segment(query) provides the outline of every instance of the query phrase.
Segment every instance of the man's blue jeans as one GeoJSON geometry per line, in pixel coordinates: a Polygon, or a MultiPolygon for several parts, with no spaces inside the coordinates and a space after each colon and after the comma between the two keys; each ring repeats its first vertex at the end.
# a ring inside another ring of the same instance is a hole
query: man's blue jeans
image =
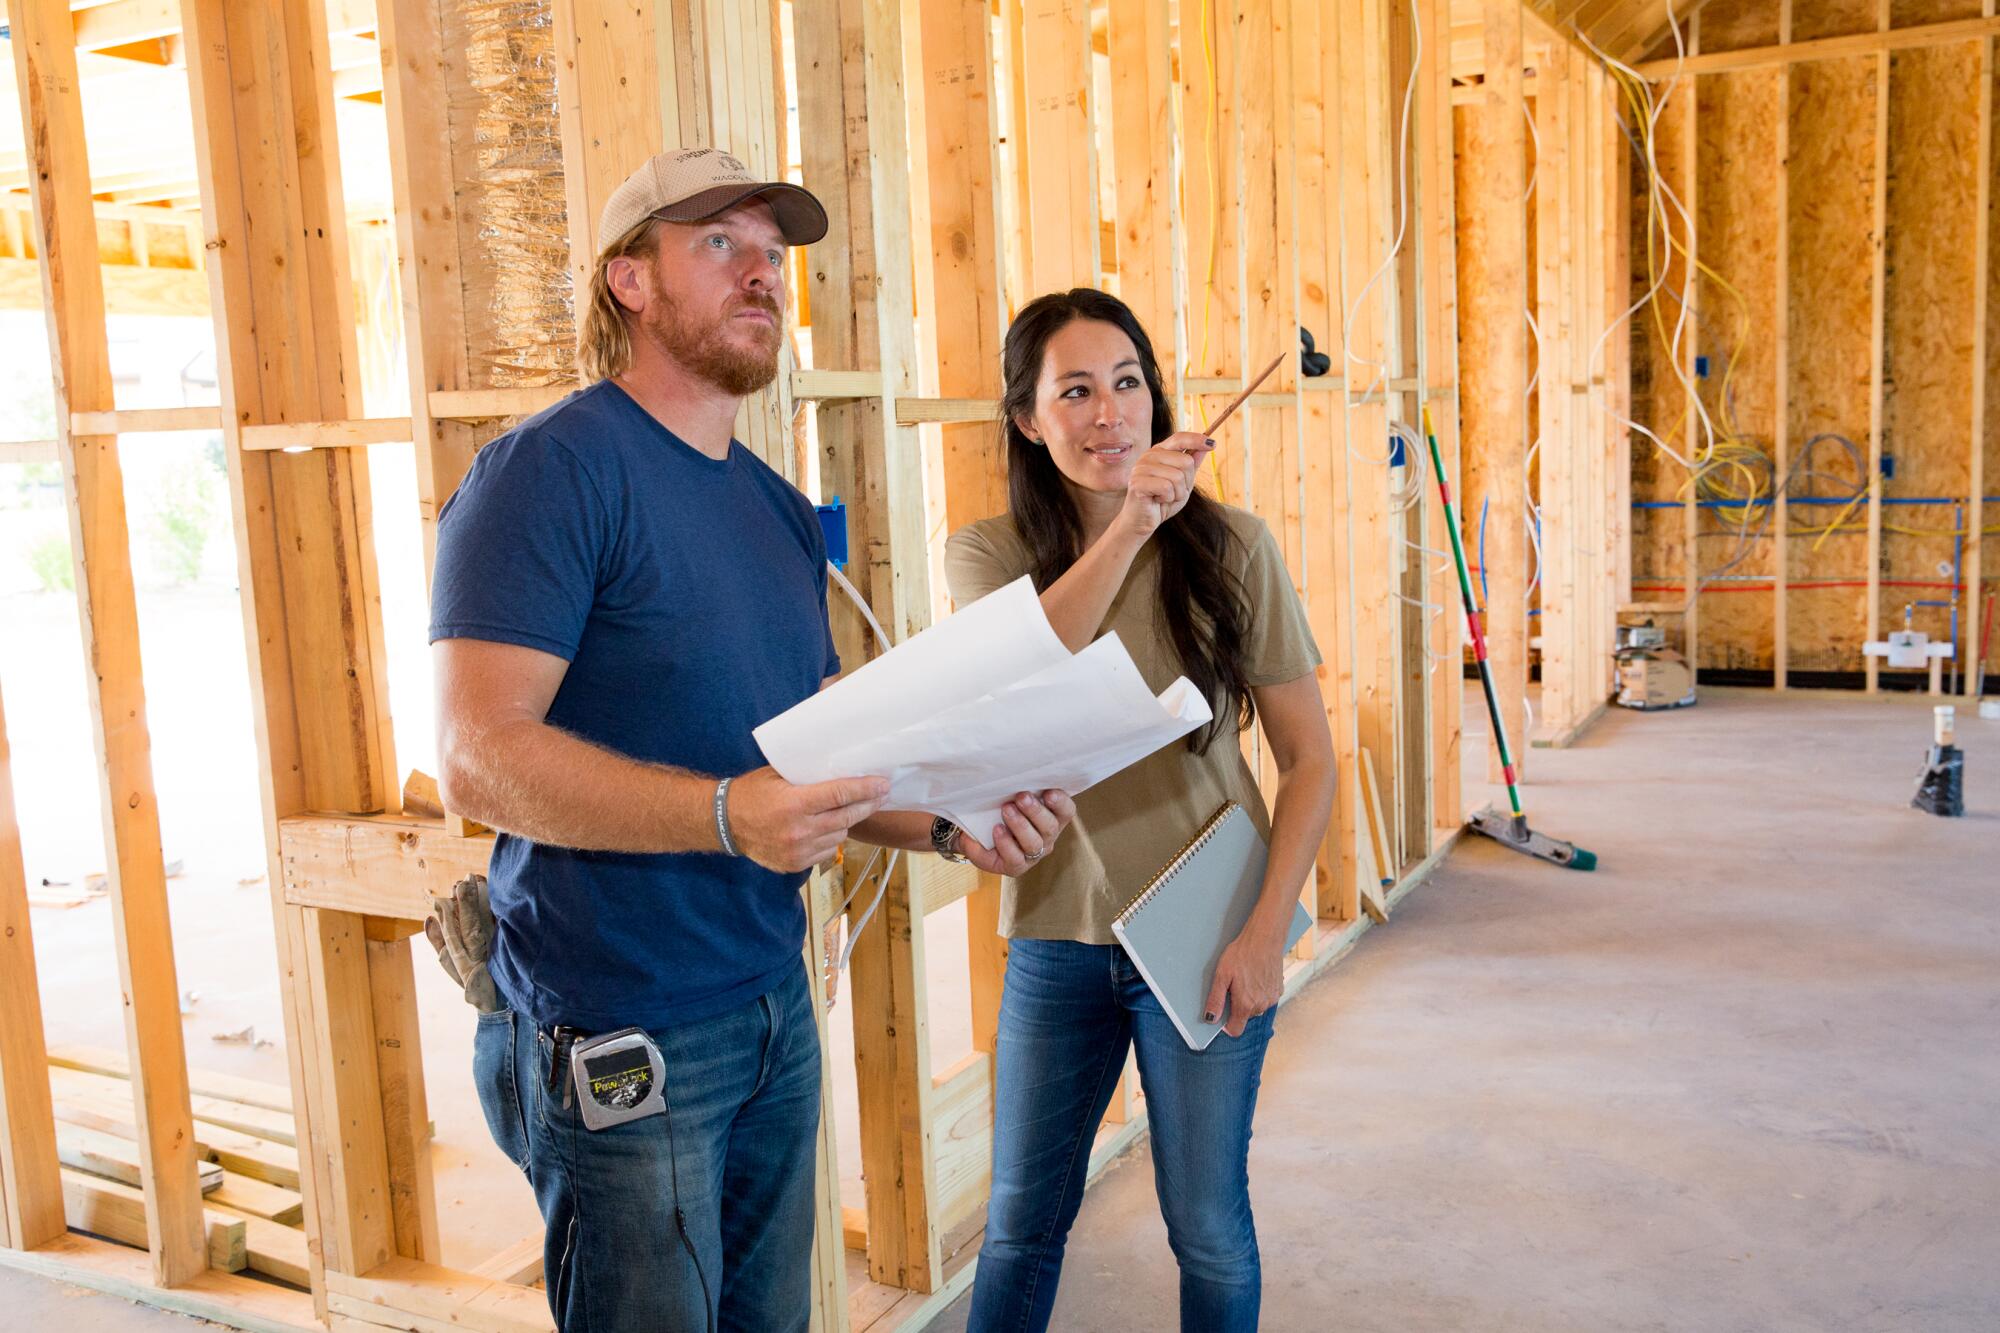
{"type": "Polygon", "coordinates": [[[1018,938],[1010,946],[997,1038],[993,1186],[968,1327],[971,1333],[1038,1333],[1049,1326],[1067,1235],[1081,1204],[1091,1145],[1131,1048],[1135,1046],[1151,1136],[1158,1196],[1180,1273],[1181,1328],[1192,1333],[1235,1333],[1256,1328],[1262,1295],[1259,1256],[1248,1192],[1247,1162],[1252,1118],[1275,1010],[1252,1020],[1241,1038],[1219,1036],[1203,1053],[1190,1050],[1121,947],[1018,938]]]}
{"type": "Polygon", "coordinates": [[[719,1333],[804,1333],[808,1326],[821,1049],[803,965],[769,994],[720,1016],[650,1034],[663,1050],[670,1113],[591,1132],[579,1116],[566,1060],[551,1090],[551,1038],[511,1011],[480,1016],[473,1070],[486,1121],[497,1143],[528,1175],[546,1225],[545,1278],[556,1323],[567,1333],[704,1333],[712,1313],[719,1333]],[[676,1200],[701,1269],[697,1273],[676,1221],[676,1200]]]}

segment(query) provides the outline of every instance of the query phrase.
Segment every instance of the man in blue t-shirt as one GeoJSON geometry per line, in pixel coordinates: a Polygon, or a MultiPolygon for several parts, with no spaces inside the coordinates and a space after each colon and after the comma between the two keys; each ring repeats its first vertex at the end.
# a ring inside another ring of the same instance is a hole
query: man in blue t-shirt
{"type": "Polygon", "coordinates": [[[785,247],[820,240],[828,224],[819,202],[798,186],[754,180],[733,156],[702,148],[661,153],[636,171],[607,201],[579,355],[590,385],[486,446],[440,516],[432,604],[442,795],[452,810],[500,830],[489,873],[495,933],[489,967],[504,1008],[481,1014],[473,1064],[481,1102],[495,1139],[528,1176],[547,1226],[545,1272],[552,1310],[564,1331],[807,1328],[820,1070],[815,1013],[802,959],[804,876],[849,838],[965,858],[994,873],[1017,874],[1046,852],[1074,811],[1062,792],[1017,795],[995,829],[962,832],[925,814],[879,812],[887,783],[860,777],[796,787],[765,766],[751,729],[819,690],[840,671],[827,619],[826,550],[810,503],[730,436],[741,401],[773,380],[783,333],[785,247]],[[636,1026],[662,1055],[665,1114],[590,1128],[569,1068],[577,1043],[636,1026]]]}

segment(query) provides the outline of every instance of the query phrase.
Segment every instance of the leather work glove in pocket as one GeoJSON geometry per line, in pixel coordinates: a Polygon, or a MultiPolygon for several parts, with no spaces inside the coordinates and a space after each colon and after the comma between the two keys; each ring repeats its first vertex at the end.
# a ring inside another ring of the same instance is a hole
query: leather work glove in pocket
{"type": "Polygon", "coordinates": [[[466,1000],[482,1013],[498,1012],[506,1007],[490,974],[488,964],[497,927],[489,903],[486,877],[474,874],[459,882],[451,897],[432,897],[434,914],[425,920],[425,932],[448,976],[462,988],[466,1000]]]}

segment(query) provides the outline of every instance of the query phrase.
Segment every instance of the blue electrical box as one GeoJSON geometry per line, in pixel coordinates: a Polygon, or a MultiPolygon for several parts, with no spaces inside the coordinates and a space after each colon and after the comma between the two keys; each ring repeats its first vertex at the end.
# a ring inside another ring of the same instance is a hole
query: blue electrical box
{"type": "Polygon", "coordinates": [[[1881,458],[1881,475],[1886,479],[1892,479],[1895,474],[1895,460],[1893,455],[1884,454],[1881,458]]]}
{"type": "Polygon", "coordinates": [[[1695,359],[1695,374],[1698,379],[1708,379],[1710,372],[1709,357],[1698,355],[1695,359]]]}
{"type": "Polygon", "coordinates": [[[844,570],[847,566],[849,557],[847,524],[845,506],[837,494],[829,504],[815,506],[830,562],[844,570]]]}
{"type": "Polygon", "coordinates": [[[1391,468],[1404,466],[1406,461],[1404,441],[1400,435],[1392,431],[1389,438],[1390,442],[1389,465],[1391,468]]]}

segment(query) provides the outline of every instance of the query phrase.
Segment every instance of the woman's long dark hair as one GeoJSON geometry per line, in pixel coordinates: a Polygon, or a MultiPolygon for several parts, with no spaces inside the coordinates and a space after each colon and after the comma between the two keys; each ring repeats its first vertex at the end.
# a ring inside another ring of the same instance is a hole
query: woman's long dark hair
{"type": "MultiPolygon", "coordinates": [[[[1152,403],[1152,444],[1173,433],[1172,411],[1150,339],[1130,308],[1114,296],[1091,288],[1040,296],[1020,311],[1007,332],[1004,348],[1003,428],[1007,447],[1010,515],[1032,555],[1035,587],[1046,591],[1082,554],[1083,524],[1075,503],[1047,448],[1030,440],[1017,425],[1017,417],[1032,416],[1047,344],[1059,330],[1081,318],[1117,326],[1133,342],[1152,403]]],[[[1161,611],[1183,673],[1209,700],[1215,720],[1188,737],[1190,751],[1204,754],[1217,736],[1249,726],[1255,708],[1242,667],[1250,610],[1230,549],[1238,541],[1219,504],[1197,489],[1182,510],[1153,533],[1160,560],[1161,611]]]]}

